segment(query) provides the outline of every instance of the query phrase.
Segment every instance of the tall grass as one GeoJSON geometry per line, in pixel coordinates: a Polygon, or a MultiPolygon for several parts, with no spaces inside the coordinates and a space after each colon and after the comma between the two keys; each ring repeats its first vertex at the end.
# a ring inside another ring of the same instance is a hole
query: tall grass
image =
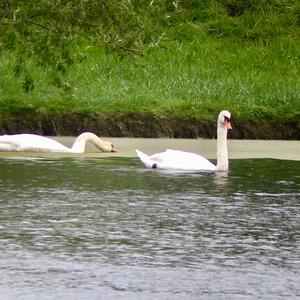
{"type": "Polygon", "coordinates": [[[180,44],[176,42],[168,45],[168,50],[155,52],[148,56],[131,61],[125,60],[116,63],[112,58],[108,59],[96,53],[90,55],[88,60],[83,65],[79,65],[70,73],[69,80],[75,86],[73,97],[79,103],[83,103],[78,108],[92,112],[97,111],[109,113],[122,112],[129,112],[201,118],[206,117],[225,107],[233,111],[236,116],[246,119],[253,118],[275,118],[294,119],[299,117],[300,105],[299,59],[296,47],[287,40],[275,40],[267,46],[246,43],[242,44],[232,41],[213,39],[206,39],[205,42],[200,40],[189,44],[180,44]]]}
{"type": "Polygon", "coordinates": [[[6,114],[35,112],[49,115],[62,113],[66,111],[89,114],[102,113],[108,114],[125,113],[146,114],[203,119],[215,118],[215,114],[221,109],[227,108],[238,118],[244,120],[255,119],[290,121],[300,120],[300,71],[299,6],[296,1],[265,1],[264,7],[254,0],[249,1],[235,0],[205,1],[195,0],[190,2],[189,9],[174,17],[170,11],[170,23],[166,29],[166,35],[160,47],[143,56],[119,58],[112,55],[106,55],[103,49],[81,41],[74,51],[74,57],[79,57],[82,62],[71,66],[64,78],[65,87],[62,89],[52,84],[53,80],[51,70],[37,66],[33,58],[26,60],[26,68],[33,80],[34,88],[24,89],[26,82],[26,74],[15,76],[15,53],[3,51],[0,55],[0,114],[6,114]]]}
{"type": "MultiPolygon", "coordinates": [[[[70,71],[65,80],[73,87],[71,93],[65,93],[58,88],[50,84],[51,80],[50,74],[32,65],[32,73],[36,83],[36,88],[26,93],[22,90],[22,78],[15,78],[13,74],[13,65],[9,59],[11,55],[7,54],[1,57],[1,79],[0,83],[1,93],[0,109],[3,113],[7,112],[35,110],[39,112],[54,113],[69,111],[88,113],[101,113],[112,114],[120,112],[202,118],[210,118],[211,114],[223,108],[231,110],[235,116],[244,119],[254,118],[295,120],[299,117],[300,107],[300,69],[297,48],[288,41],[280,39],[274,41],[267,46],[262,46],[258,44],[237,44],[233,41],[213,39],[208,39],[204,42],[200,41],[189,44],[182,44],[175,42],[168,44],[168,50],[154,52],[150,55],[132,60],[116,60],[112,57],[106,57],[100,49],[86,49],[87,58],[85,62],[75,65],[70,71]]],[[[31,68],[30,60],[27,67],[31,68]]]]}

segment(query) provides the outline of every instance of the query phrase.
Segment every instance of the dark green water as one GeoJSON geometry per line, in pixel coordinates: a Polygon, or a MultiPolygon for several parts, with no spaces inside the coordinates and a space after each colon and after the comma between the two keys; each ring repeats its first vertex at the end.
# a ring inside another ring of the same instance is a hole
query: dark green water
{"type": "Polygon", "coordinates": [[[160,172],[144,169],[136,159],[32,159],[13,158],[0,160],[0,299],[235,299],[300,299],[300,161],[263,160],[231,160],[229,175],[160,172]]]}

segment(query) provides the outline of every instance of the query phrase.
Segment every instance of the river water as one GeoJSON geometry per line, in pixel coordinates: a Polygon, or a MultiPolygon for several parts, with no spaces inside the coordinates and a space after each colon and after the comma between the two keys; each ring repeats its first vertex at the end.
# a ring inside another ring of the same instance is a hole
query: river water
{"type": "Polygon", "coordinates": [[[173,173],[144,169],[136,158],[106,157],[101,158],[67,157],[53,158],[1,157],[0,165],[0,299],[229,299],[285,299],[300,299],[300,161],[264,159],[238,159],[230,161],[229,174],[190,173],[173,173]]]}

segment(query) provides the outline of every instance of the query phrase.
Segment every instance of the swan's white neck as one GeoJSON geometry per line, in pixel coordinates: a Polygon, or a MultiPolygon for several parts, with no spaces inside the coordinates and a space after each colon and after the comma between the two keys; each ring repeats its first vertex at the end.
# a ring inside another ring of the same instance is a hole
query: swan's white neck
{"type": "Polygon", "coordinates": [[[217,162],[216,171],[228,171],[228,160],[227,141],[227,129],[225,125],[223,125],[218,122],[217,135],[217,162]]]}
{"type": "Polygon", "coordinates": [[[102,144],[102,140],[97,136],[94,134],[89,132],[85,132],[85,133],[80,134],[76,139],[70,151],[73,153],[84,153],[86,144],[88,141],[92,143],[101,150],[103,150],[102,144]]]}

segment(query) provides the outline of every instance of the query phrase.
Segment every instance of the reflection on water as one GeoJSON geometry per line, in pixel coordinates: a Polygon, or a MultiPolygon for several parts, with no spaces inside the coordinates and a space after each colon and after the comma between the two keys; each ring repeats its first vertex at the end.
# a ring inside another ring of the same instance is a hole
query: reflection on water
{"type": "Polygon", "coordinates": [[[0,294],[6,299],[225,299],[300,299],[300,261],[299,212],[300,162],[272,160],[232,160],[229,173],[172,173],[144,169],[136,159],[107,158],[103,159],[15,159],[0,159],[0,239],[0,294]]]}

